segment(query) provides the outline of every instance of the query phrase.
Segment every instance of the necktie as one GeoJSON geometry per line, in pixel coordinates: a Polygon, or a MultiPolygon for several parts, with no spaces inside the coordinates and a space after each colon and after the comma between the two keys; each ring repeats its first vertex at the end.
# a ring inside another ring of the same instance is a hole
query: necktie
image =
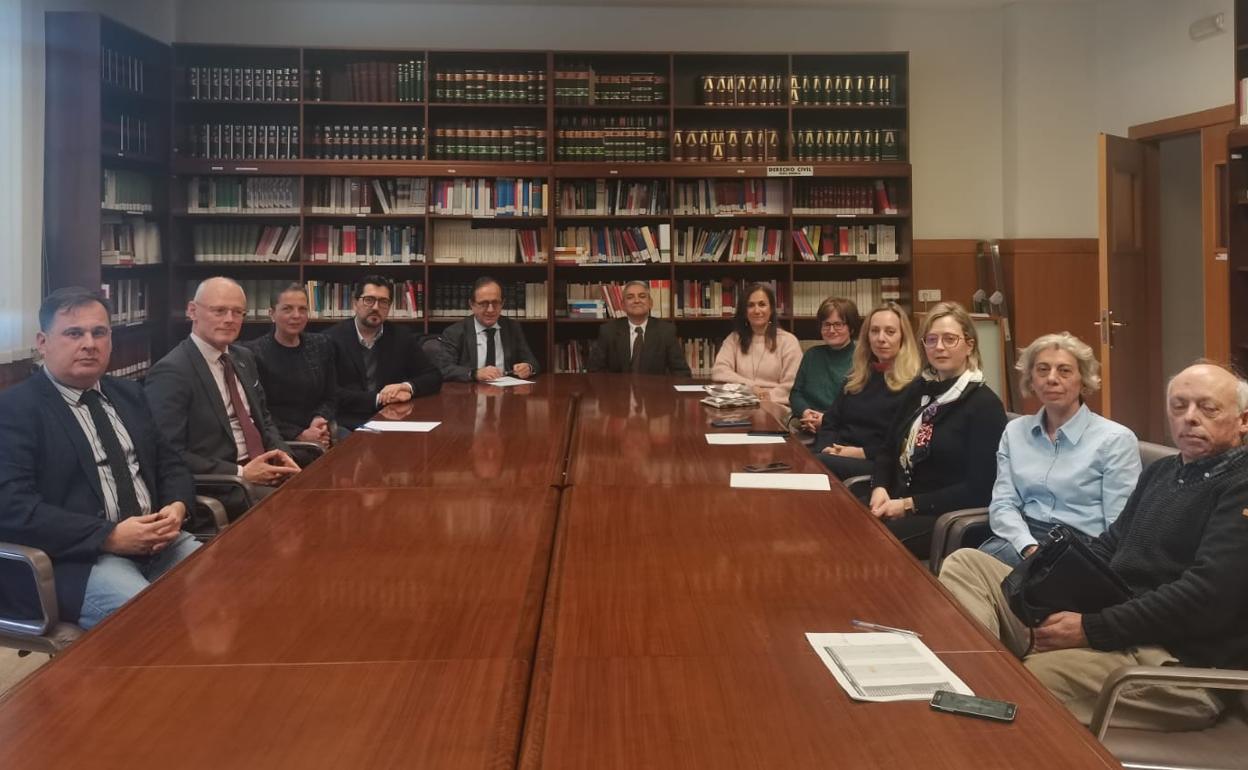
{"type": "Polygon", "coordinates": [[[241,426],[249,459],[253,459],[264,453],[264,445],[261,435],[247,409],[243,399],[239,392],[238,384],[233,363],[229,355],[223,354],[220,359],[224,372],[224,377],[235,416],[241,426]]]}
{"type": "Polygon", "coordinates": [[[104,447],[108,466],[112,475],[117,494],[117,520],[140,514],[141,510],[126,456],[111,421],[103,407],[101,394],[95,390],[86,390],[81,399],[87,406],[98,436],[104,447]]]}
{"type": "Polygon", "coordinates": [[[495,335],[498,330],[495,326],[484,329],[486,336],[486,349],[485,366],[489,367],[496,366],[496,358],[495,335]]]}
{"type": "Polygon", "coordinates": [[[630,367],[633,372],[639,372],[640,368],[642,347],[644,343],[644,331],[643,327],[639,326],[635,328],[635,335],[631,355],[630,367]]]}

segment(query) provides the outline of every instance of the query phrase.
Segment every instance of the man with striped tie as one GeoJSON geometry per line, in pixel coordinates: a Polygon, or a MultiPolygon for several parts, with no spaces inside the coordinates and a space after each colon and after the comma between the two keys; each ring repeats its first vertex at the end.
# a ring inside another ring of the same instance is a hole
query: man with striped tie
{"type": "MultiPolygon", "coordinates": [[[[80,287],[54,291],[42,302],[37,347],[44,361],[43,369],[0,395],[0,540],[42,549],[52,561],[60,617],[89,629],[195,550],[199,545],[181,526],[195,500],[191,472],[158,430],[139,384],[105,375],[112,348],[110,313],[104,296],[80,287]]],[[[0,614],[10,617],[39,617],[38,603],[28,581],[0,580],[0,614]]]]}

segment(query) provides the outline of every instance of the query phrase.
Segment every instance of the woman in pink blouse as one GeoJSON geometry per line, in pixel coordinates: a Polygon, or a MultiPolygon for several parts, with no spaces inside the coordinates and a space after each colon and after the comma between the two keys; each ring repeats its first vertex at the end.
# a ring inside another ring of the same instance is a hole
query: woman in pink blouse
{"type": "Polygon", "coordinates": [[[760,399],[786,404],[802,358],[802,352],[797,338],[791,333],[778,327],[774,290],[768,284],[754,283],[741,293],[734,320],[734,331],[726,338],[717,355],[711,376],[714,381],[740,383],[751,386],[760,399]]]}

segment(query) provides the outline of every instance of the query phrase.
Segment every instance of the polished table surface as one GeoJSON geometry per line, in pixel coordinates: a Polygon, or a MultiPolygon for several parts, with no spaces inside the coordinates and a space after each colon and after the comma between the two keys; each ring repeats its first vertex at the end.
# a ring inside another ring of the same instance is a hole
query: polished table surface
{"type": "MultiPolygon", "coordinates": [[[[557,375],[520,388],[446,385],[441,395],[392,409],[388,418],[443,421],[429,434],[355,434],[0,701],[0,767],[432,767],[467,768],[906,767],[1109,767],[1117,764],[1002,648],[964,615],[924,570],[836,483],[832,493],[732,490],[728,475],[747,463],[785,460],[797,471],[823,472],[800,443],[712,448],[703,437],[716,414],[664,378],[557,375]],[[1019,719],[1007,725],[935,714],[924,703],[860,704],[847,698],[805,640],[807,631],[847,631],[851,617],[914,629],[979,694],[1018,702],[1019,719]]],[[[775,408],[751,413],[758,427],[778,427],[775,408]]]]}

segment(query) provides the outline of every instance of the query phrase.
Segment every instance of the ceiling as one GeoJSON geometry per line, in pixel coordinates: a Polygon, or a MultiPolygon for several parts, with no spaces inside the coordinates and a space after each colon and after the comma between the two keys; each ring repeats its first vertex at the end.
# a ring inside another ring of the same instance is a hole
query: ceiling
{"type": "MultiPolygon", "coordinates": [[[[1100,0],[366,0],[373,3],[392,5],[450,5],[461,4],[529,6],[656,7],[673,7],[748,8],[764,10],[771,8],[837,9],[895,8],[914,9],[994,8],[1010,5],[1063,5],[1096,3],[1100,0]]],[[[297,0],[310,3],[326,2],[330,0],[297,0]]]]}

